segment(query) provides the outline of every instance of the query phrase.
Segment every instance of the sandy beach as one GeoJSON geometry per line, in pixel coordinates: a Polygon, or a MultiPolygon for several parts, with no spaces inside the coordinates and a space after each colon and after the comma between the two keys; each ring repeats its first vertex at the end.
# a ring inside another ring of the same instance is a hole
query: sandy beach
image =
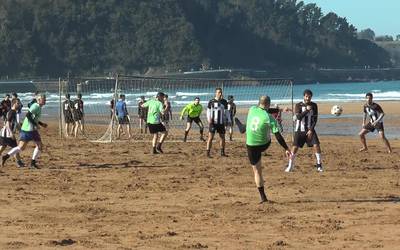
{"type": "MultiPolygon", "coordinates": [[[[0,172],[0,249],[52,249],[65,247],[69,249],[341,249],[364,249],[368,248],[395,249],[400,245],[400,172],[400,141],[396,139],[390,140],[395,152],[391,155],[387,154],[382,142],[375,136],[369,137],[369,152],[359,153],[360,144],[356,136],[320,136],[325,172],[317,173],[312,165],[316,164],[310,148],[300,150],[294,173],[284,173],[283,169],[287,161],[280,146],[274,141],[263,160],[266,194],[273,203],[258,205],[258,196],[243,140],[239,138],[227,144],[227,158],[218,157],[218,144],[214,143],[212,160],[205,158],[205,142],[166,142],[164,146],[165,155],[150,155],[150,143],[141,141],[126,140],[108,144],[96,144],[83,139],[59,139],[57,122],[52,122],[49,128],[41,131],[43,140],[46,147],[39,160],[40,170],[17,169],[12,159],[0,172]]],[[[346,114],[361,114],[362,103],[341,103],[345,111],[343,117],[321,120],[321,124],[345,123],[360,127],[360,118],[345,118],[346,114]]],[[[400,122],[397,102],[379,102],[386,113],[385,124],[399,128],[400,122]]],[[[328,114],[332,103],[319,104],[320,114],[328,114]]],[[[27,163],[33,148],[29,147],[22,155],[27,163]]]]}

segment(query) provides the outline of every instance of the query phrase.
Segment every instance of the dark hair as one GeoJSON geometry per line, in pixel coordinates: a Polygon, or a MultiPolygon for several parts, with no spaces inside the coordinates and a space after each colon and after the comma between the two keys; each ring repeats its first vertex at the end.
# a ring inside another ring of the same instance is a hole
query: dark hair
{"type": "Polygon", "coordinates": [[[168,98],[168,94],[165,94],[165,97],[168,98]]]}
{"type": "Polygon", "coordinates": [[[70,94],[68,93],[64,96],[68,99],[70,99],[70,94]]]}
{"type": "Polygon", "coordinates": [[[233,100],[234,99],[233,95],[228,95],[228,100],[233,100]]]}
{"type": "Polygon", "coordinates": [[[143,96],[139,96],[141,97],[139,98],[144,100],[145,98],[145,96],[141,95],[143,96]]]}
{"type": "Polygon", "coordinates": [[[163,97],[166,95],[162,92],[158,92],[157,95],[157,97],[163,97]]]}
{"type": "Polygon", "coordinates": [[[215,91],[220,90],[222,93],[222,88],[221,87],[217,87],[215,90],[215,91]]]}
{"type": "Polygon", "coordinates": [[[126,96],[124,94],[120,94],[120,98],[124,98],[126,96]]]}
{"type": "Polygon", "coordinates": [[[18,96],[19,95],[15,92],[13,92],[12,95],[13,96],[17,98],[18,96]]]}
{"type": "Polygon", "coordinates": [[[370,97],[373,98],[373,94],[369,92],[366,94],[366,97],[370,97]]]}
{"type": "Polygon", "coordinates": [[[6,97],[10,97],[10,94],[6,94],[5,98],[6,97]]]}
{"type": "Polygon", "coordinates": [[[200,98],[199,97],[195,97],[194,100],[199,100],[200,102],[200,98]]]}
{"type": "Polygon", "coordinates": [[[78,93],[77,96],[78,98],[82,98],[82,94],[80,93],[78,93]]]}
{"type": "Polygon", "coordinates": [[[313,94],[311,90],[309,89],[305,89],[303,92],[303,96],[307,95],[305,94],[312,96],[313,96],[313,94]]]}

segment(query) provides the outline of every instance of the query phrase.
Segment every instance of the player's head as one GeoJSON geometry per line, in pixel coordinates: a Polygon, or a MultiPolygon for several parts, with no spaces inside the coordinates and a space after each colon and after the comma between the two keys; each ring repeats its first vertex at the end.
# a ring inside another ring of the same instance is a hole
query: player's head
{"type": "Polygon", "coordinates": [[[18,94],[15,92],[14,92],[11,94],[12,98],[13,99],[14,99],[18,97],[18,94]]]}
{"type": "Polygon", "coordinates": [[[218,87],[215,89],[215,97],[217,100],[222,99],[222,88],[218,87]]]}
{"type": "Polygon", "coordinates": [[[78,99],[82,99],[82,94],[80,93],[78,93],[77,96],[78,99]]]}
{"type": "Polygon", "coordinates": [[[198,105],[200,102],[200,98],[199,97],[195,97],[194,102],[195,105],[198,105]]]}
{"type": "Polygon", "coordinates": [[[369,92],[370,93],[367,93],[365,97],[366,97],[366,100],[368,104],[372,104],[373,100],[373,94],[369,92]]]}
{"type": "Polygon", "coordinates": [[[303,92],[303,97],[304,103],[310,103],[313,95],[312,91],[308,89],[305,89],[303,92]]]}
{"type": "Polygon", "coordinates": [[[40,106],[44,106],[46,103],[46,95],[44,94],[37,94],[37,102],[40,106]]]}
{"type": "Polygon", "coordinates": [[[168,100],[168,96],[169,95],[165,94],[164,99],[167,100],[168,100]]]}
{"type": "Polygon", "coordinates": [[[162,92],[158,92],[156,96],[156,97],[159,101],[163,101],[165,97],[165,94],[162,92]]]}
{"type": "Polygon", "coordinates": [[[125,100],[125,95],[124,94],[120,94],[120,98],[121,100],[125,100]]]}
{"type": "Polygon", "coordinates": [[[9,100],[10,96],[9,94],[6,94],[4,99],[7,100],[9,100]]]}
{"type": "Polygon", "coordinates": [[[234,100],[234,99],[233,95],[229,95],[228,97],[228,101],[231,102],[235,101],[234,100]]]}
{"type": "Polygon", "coordinates": [[[20,106],[20,103],[16,98],[12,100],[11,108],[14,110],[18,110],[20,106]]]}
{"type": "Polygon", "coordinates": [[[259,105],[261,108],[268,109],[270,106],[271,100],[269,96],[265,95],[263,97],[262,95],[259,99],[259,105]]]}
{"type": "Polygon", "coordinates": [[[145,100],[145,96],[140,96],[140,100],[143,101],[145,100]]]}
{"type": "Polygon", "coordinates": [[[70,94],[68,92],[65,96],[66,99],[69,100],[70,100],[70,94]]]}

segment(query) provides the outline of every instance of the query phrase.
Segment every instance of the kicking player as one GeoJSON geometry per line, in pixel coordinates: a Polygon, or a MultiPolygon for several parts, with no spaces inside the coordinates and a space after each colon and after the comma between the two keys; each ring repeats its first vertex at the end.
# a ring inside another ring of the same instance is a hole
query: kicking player
{"type": "Polygon", "coordinates": [[[27,113],[21,128],[20,136],[20,140],[18,146],[11,149],[7,154],[2,157],[1,165],[4,166],[5,162],[11,157],[19,153],[25,149],[28,142],[33,140],[36,146],[33,152],[31,163],[29,167],[39,169],[36,162],[42,150],[43,146],[40,135],[38,130],[39,126],[46,128],[47,124],[40,121],[42,107],[46,104],[46,96],[43,94],[38,94],[36,103],[32,103],[27,113]]]}
{"type": "Polygon", "coordinates": [[[311,90],[307,89],[303,93],[303,102],[300,102],[295,105],[295,129],[293,145],[292,150],[292,154],[289,160],[289,164],[285,170],[285,172],[291,172],[294,166],[295,157],[299,147],[302,148],[306,143],[308,147],[313,147],[316,159],[316,168],[318,172],[322,172],[323,170],[321,159],[321,154],[320,143],[316,132],[315,127],[317,123],[318,115],[318,109],[317,104],[311,101],[313,94],[311,90]]]}
{"type": "Polygon", "coordinates": [[[159,92],[155,98],[148,101],[142,104],[141,103],[141,107],[148,108],[147,122],[150,132],[153,136],[152,145],[153,149],[152,153],[154,154],[163,153],[162,146],[165,139],[168,134],[165,127],[161,122],[161,117],[164,112],[163,105],[164,98],[165,96],[163,92],[159,92]],[[159,132],[161,135],[158,142],[159,132]]]}
{"type": "Polygon", "coordinates": [[[273,133],[281,146],[285,149],[287,157],[291,156],[290,150],[281,134],[280,134],[277,122],[268,111],[270,104],[270,96],[261,96],[259,100],[259,105],[251,107],[248,113],[246,127],[246,143],[249,161],[253,169],[255,181],[257,187],[260,194],[261,203],[268,201],[264,189],[264,182],[262,174],[261,159],[261,154],[270,147],[271,141],[270,134],[273,133]]]}
{"type": "MultiPolygon", "coordinates": [[[[15,136],[15,133],[17,121],[17,115],[19,108],[20,102],[15,99],[12,101],[12,105],[10,111],[7,113],[5,126],[1,129],[0,134],[0,156],[7,146],[13,148],[18,146],[15,136]]],[[[18,152],[15,156],[17,163],[18,167],[24,167],[24,165],[20,157],[19,153],[18,152]]]]}
{"type": "Polygon", "coordinates": [[[80,93],[77,94],[77,98],[78,99],[74,100],[74,104],[73,115],[75,123],[74,128],[74,134],[75,138],[77,137],[78,129],[81,131],[82,135],[84,135],[84,103],[82,99],[82,94],[80,93]]]}
{"type": "Polygon", "coordinates": [[[132,136],[130,130],[130,121],[125,99],[125,95],[121,94],[120,96],[120,100],[117,101],[116,106],[116,113],[118,118],[117,137],[119,140],[121,133],[123,130],[122,126],[125,124],[126,124],[127,134],[128,132],[128,138],[131,138],[132,136]]]}
{"type": "Polygon", "coordinates": [[[232,138],[233,133],[234,119],[236,115],[236,104],[234,102],[234,97],[231,95],[229,95],[228,98],[228,109],[230,113],[230,120],[231,122],[227,124],[227,126],[229,134],[229,139],[230,141],[234,140],[232,138]]]}
{"type": "Polygon", "coordinates": [[[140,101],[138,103],[138,115],[139,121],[140,133],[143,133],[143,126],[144,128],[144,133],[147,134],[147,121],[148,109],[144,107],[143,106],[142,104],[146,103],[145,96],[141,96],[140,99],[140,101]]]}
{"type": "Polygon", "coordinates": [[[362,128],[359,134],[361,142],[363,147],[360,150],[360,152],[369,150],[366,143],[366,139],[365,135],[370,132],[377,130],[385,145],[387,149],[389,154],[392,153],[392,150],[389,142],[385,135],[384,131],[383,120],[384,114],[383,110],[379,104],[373,102],[373,93],[366,93],[366,103],[363,108],[364,114],[362,128]],[[370,120],[367,124],[366,122],[368,115],[370,120]]]}
{"type": "Polygon", "coordinates": [[[65,96],[65,100],[63,103],[63,110],[65,125],[65,133],[66,137],[69,137],[70,133],[70,131],[72,135],[74,128],[74,123],[73,114],[74,104],[70,99],[70,94],[66,94],[65,96]],[[71,125],[71,129],[70,127],[71,125]]]}
{"type": "Polygon", "coordinates": [[[209,134],[207,142],[207,157],[211,158],[211,152],[212,142],[216,131],[220,137],[221,155],[226,157],[225,150],[225,132],[226,132],[225,128],[226,124],[231,122],[230,118],[230,113],[228,109],[228,105],[227,101],[223,98],[222,93],[222,89],[218,87],[215,91],[215,98],[209,101],[207,109],[207,118],[209,126],[209,134]]]}
{"type": "Polygon", "coordinates": [[[168,95],[166,93],[164,98],[163,105],[164,112],[162,116],[162,122],[166,129],[167,130],[169,130],[169,121],[172,120],[172,109],[171,104],[168,99],[168,95]]]}
{"type": "Polygon", "coordinates": [[[199,127],[200,131],[200,139],[201,141],[205,141],[203,134],[204,130],[204,126],[200,118],[203,108],[201,104],[200,103],[200,99],[199,97],[195,97],[194,102],[187,105],[184,108],[181,112],[181,116],[180,119],[183,120],[183,116],[187,113],[187,119],[185,133],[183,141],[185,142],[187,141],[187,137],[191,128],[193,120],[199,127]]]}

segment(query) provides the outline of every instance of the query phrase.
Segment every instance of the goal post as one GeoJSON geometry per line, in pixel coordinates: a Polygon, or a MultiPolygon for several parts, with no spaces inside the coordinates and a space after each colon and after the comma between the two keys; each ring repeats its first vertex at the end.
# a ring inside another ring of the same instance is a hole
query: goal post
{"type": "MultiPolygon", "coordinates": [[[[61,81],[60,93],[64,96],[67,92],[71,95],[71,99],[75,99],[77,94],[81,92],[84,105],[85,116],[84,121],[85,130],[84,137],[91,141],[109,143],[117,140],[117,133],[118,120],[115,116],[115,104],[112,111],[110,104],[112,99],[116,105],[120,94],[124,94],[130,119],[129,124],[133,135],[132,140],[150,140],[152,136],[139,130],[138,102],[142,96],[147,100],[154,98],[159,91],[167,94],[172,108],[172,114],[168,122],[169,140],[182,141],[186,124],[186,115],[182,121],[180,118],[182,109],[189,103],[193,102],[195,97],[199,97],[203,110],[200,118],[205,126],[204,131],[208,131],[206,112],[208,101],[214,97],[215,89],[220,86],[223,90],[223,95],[226,100],[229,96],[233,96],[237,109],[236,117],[245,122],[247,112],[249,107],[257,104],[259,96],[268,94],[271,98],[271,107],[277,105],[281,108],[287,107],[292,110],[293,106],[293,79],[287,79],[201,79],[133,76],[125,75],[117,75],[113,77],[96,77],[88,78],[82,77],[61,81]]],[[[282,131],[286,138],[290,138],[293,130],[293,115],[291,111],[282,113],[282,131]]],[[[199,129],[194,122],[188,140],[191,141],[199,141],[199,129]]],[[[234,128],[234,139],[243,139],[235,126],[234,128]]],[[[122,141],[128,138],[126,134],[121,136],[122,141]]],[[[65,122],[63,118],[61,127],[65,128],[65,122]]],[[[62,97],[60,102],[60,106],[66,98],[62,97]]],[[[121,125],[125,131],[126,125],[121,125]]]]}

